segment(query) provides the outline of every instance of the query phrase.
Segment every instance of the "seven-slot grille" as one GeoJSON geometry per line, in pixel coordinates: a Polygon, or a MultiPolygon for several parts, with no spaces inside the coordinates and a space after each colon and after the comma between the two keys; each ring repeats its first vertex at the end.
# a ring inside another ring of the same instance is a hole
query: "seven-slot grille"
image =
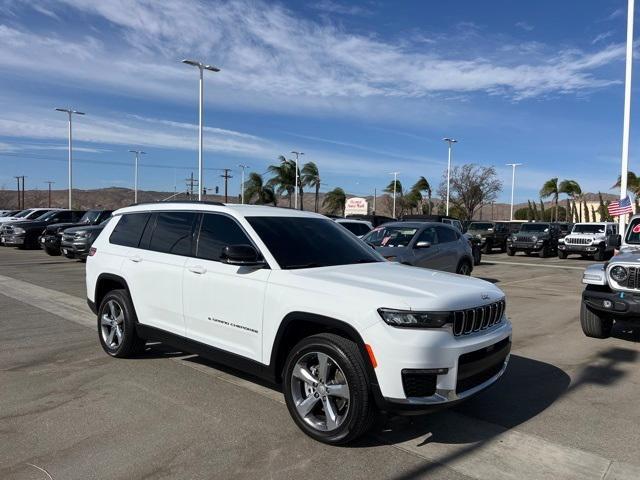
{"type": "Polygon", "coordinates": [[[1,233],[4,234],[13,234],[14,230],[13,231],[13,227],[9,226],[3,226],[1,230],[1,233]]]}
{"type": "Polygon", "coordinates": [[[529,243],[533,242],[532,238],[531,236],[527,236],[520,235],[516,236],[516,241],[519,242],[525,243],[529,243]]]}
{"type": "Polygon", "coordinates": [[[496,324],[501,322],[505,311],[506,305],[505,301],[501,300],[484,306],[453,312],[453,330],[454,336],[466,335],[475,332],[486,329],[496,324]]]}
{"type": "Polygon", "coordinates": [[[628,275],[627,279],[619,284],[620,286],[625,287],[631,289],[640,289],[640,269],[636,267],[626,267],[628,271],[628,275]]]}
{"type": "Polygon", "coordinates": [[[567,244],[580,245],[589,245],[592,243],[592,239],[582,238],[578,238],[566,237],[565,239],[565,243],[567,244]]]}

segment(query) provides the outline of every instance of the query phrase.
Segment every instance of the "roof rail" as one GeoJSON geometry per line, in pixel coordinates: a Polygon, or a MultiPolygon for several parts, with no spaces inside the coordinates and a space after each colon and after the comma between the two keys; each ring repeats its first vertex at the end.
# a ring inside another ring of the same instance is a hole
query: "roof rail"
{"type": "Polygon", "coordinates": [[[221,202],[211,201],[187,200],[167,200],[169,201],[144,202],[131,204],[127,206],[155,205],[165,203],[170,203],[191,204],[199,204],[219,206],[225,206],[225,204],[221,202]]]}

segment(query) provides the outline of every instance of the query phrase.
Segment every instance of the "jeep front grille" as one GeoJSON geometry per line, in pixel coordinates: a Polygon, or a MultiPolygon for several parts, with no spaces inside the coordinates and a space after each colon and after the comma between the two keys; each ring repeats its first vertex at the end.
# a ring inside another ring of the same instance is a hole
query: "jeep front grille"
{"type": "Polygon", "coordinates": [[[566,238],[565,239],[565,244],[580,245],[589,245],[593,242],[589,239],[583,238],[574,238],[568,237],[566,238]]]}
{"type": "Polygon", "coordinates": [[[628,275],[627,279],[620,284],[620,286],[630,289],[640,289],[640,269],[636,267],[627,267],[628,271],[628,275]]]}
{"type": "Polygon", "coordinates": [[[487,305],[470,309],[462,310],[453,312],[453,332],[454,336],[458,336],[470,334],[482,330],[486,329],[501,322],[505,311],[506,305],[505,300],[500,301],[487,305]]]}
{"type": "Polygon", "coordinates": [[[529,243],[533,242],[532,237],[530,236],[520,236],[520,235],[516,237],[516,241],[518,242],[529,243]]]}

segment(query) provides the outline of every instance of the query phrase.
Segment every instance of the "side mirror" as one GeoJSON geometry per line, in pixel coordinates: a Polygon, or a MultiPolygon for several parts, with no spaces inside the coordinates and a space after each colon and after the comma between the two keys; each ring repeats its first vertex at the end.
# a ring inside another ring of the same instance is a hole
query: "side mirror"
{"type": "Polygon", "coordinates": [[[416,243],[414,248],[419,249],[430,248],[432,244],[430,243],[432,242],[424,241],[420,241],[416,243]]]}
{"type": "Polygon", "coordinates": [[[220,256],[221,261],[228,264],[242,266],[258,266],[265,265],[265,261],[260,256],[257,250],[252,245],[230,245],[225,246],[220,256]]]}
{"type": "Polygon", "coordinates": [[[608,247],[612,247],[616,249],[619,249],[621,245],[622,241],[621,235],[617,234],[615,235],[611,235],[607,236],[606,240],[606,244],[608,247]]]}

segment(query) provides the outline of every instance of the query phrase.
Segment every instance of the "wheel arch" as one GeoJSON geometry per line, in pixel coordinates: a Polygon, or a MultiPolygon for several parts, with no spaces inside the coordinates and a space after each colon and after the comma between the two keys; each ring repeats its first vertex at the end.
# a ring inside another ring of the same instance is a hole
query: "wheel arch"
{"type": "Polygon", "coordinates": [[[119,275],[108,273],[102,273],[97,277],[94,296],[94,301],[96,308],[99,308],[105,295],[109,292],[116,289],[125,289],[131,299],[131,296],[128,285],[125,279],[119,275]]]}

